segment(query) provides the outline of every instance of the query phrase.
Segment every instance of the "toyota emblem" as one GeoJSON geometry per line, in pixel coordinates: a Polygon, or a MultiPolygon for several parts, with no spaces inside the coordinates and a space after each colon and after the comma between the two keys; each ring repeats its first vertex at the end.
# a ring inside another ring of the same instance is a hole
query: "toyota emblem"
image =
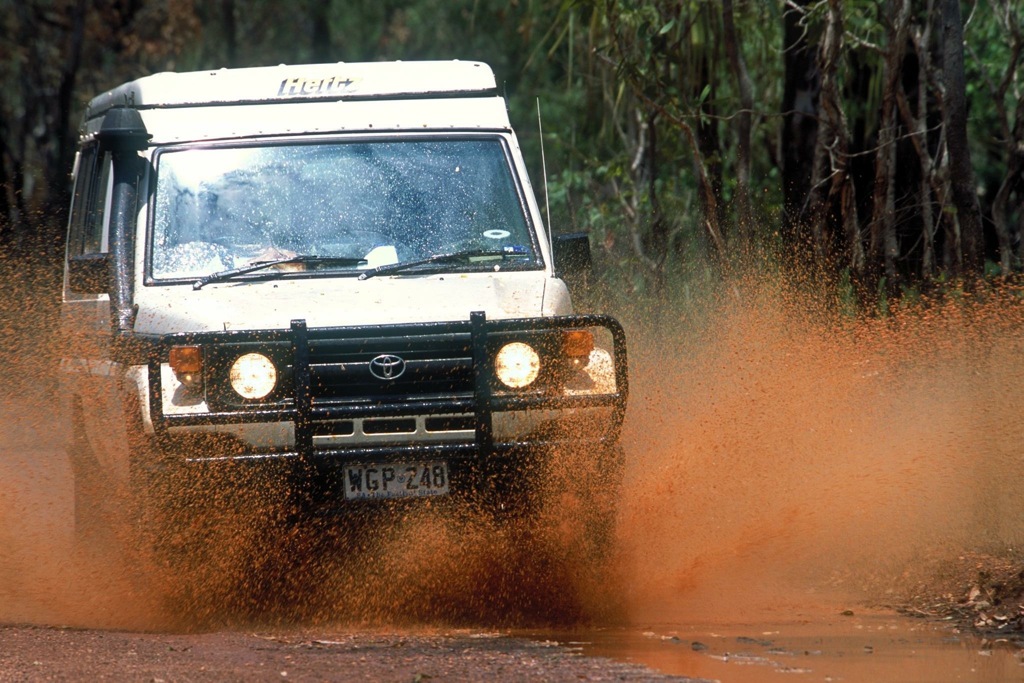
{"type": "Polygon", "coordinates": [[[406,369],[406,362],[400,357],[389,354],[383,354],[375,357],[369,363],[369,372],[375,377],[381,380],[388,381],[394,380],[403,375],[406,369]]]}

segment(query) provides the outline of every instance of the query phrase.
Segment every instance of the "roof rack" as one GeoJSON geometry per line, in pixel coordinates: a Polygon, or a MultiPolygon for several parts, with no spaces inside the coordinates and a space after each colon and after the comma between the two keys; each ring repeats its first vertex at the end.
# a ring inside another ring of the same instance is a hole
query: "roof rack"
{"type": "Polygon", "coordinates": [[[444,61],[335,63],[326,64],[286,65],[190,72],[164,72],[130,81],[94,98],[87,109],[86,118],[97,117],[115,106],[138,109],[233,104],[333,100],[388,99],[496,95],[497,91],[494,75],[490,67],[482,62],[444,61]]]}

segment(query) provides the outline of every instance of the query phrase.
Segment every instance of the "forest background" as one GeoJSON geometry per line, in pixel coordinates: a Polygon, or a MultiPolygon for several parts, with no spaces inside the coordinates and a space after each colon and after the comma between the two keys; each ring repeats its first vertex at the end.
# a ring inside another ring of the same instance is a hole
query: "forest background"
{"type": "Polygon", "coordinates": [[[1024,8],[1018,0],[495,0],[294,0],[0,0],[0,256],[60,255],[77,127],[87,99],[124,81],[160,71],[310,62],[437,59],[481,60],[492,64],[506,95],[538,188],[543,170],[537,111],[541,110],[551,221],[556,232],[589,232],[600,274],[631,293],[665,295],[688,283],[714,280],[754,258],[795,264],[863,311],[900,297],[1015,276],[1024,266],[1024,8]]]}

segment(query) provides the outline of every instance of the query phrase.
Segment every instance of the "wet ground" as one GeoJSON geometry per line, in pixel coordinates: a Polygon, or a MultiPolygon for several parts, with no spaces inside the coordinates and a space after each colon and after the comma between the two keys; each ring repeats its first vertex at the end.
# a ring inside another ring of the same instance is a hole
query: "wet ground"
{"type": "Polygon", "coordinates": [[[960,634],[934,624],[879,614],[779,624],[725,624],[709,627],[667,625],[648,632],[629,626],[582,630],[505,632],[492,630],[424,628],[357,630],[340,628],[272,629],[183,634],[0,625],[0,681],[71,680],[166,681],[286,680],[293,681],[452,681],[475,680],[504,681],[713,681],[751,683],[772,680],[871,682],[964,681],[986,683],[1024,680],[1021,650],[1007,642],[960,634]]]}
{"type": "Polygon", "coordinates": [[[642,665],[666,674],[733,683],[758,683],[768,680],[819,681],[844,681],[848,683],[964,681],[983,683],[1024,680],[1024,660],[1019,645],[1003,639],[988,639],[944,625],[884,614],[841,616],[819,614],[797,622],[731,623],[711,626],[661,625],[649,630],[627,627],[545,636],[589,656],[600,656],[642,665]]]}
{"type": "Polygon", "coordinates": [[[0,627],[0,681],[85,680],[133,681],[383,681],[401,683],[433,681],[647,681],[680,680],[634,664],[581,655],[576,650],[534,640],[507,637],[492,632],[460,631],[443,633],[303,631],[218,632],[199,635],[160,634],[5,627],[0,627]]]}

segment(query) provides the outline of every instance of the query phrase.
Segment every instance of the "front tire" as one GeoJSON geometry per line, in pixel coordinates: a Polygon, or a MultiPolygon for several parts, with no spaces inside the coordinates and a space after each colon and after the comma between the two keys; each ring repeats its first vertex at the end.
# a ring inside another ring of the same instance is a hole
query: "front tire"
{"type": "Polygon", "coordinates": [[[70,433],[65,448],[69,460],[73,481],[74,533],[77,546],[90,551],[108,550],[117,537],[119,523],[124,521],[118,513],[124,507],[118,504],[117,490],[101,466],[86,436],[83,410],[76,400],[69,408],[70,433]]]}

